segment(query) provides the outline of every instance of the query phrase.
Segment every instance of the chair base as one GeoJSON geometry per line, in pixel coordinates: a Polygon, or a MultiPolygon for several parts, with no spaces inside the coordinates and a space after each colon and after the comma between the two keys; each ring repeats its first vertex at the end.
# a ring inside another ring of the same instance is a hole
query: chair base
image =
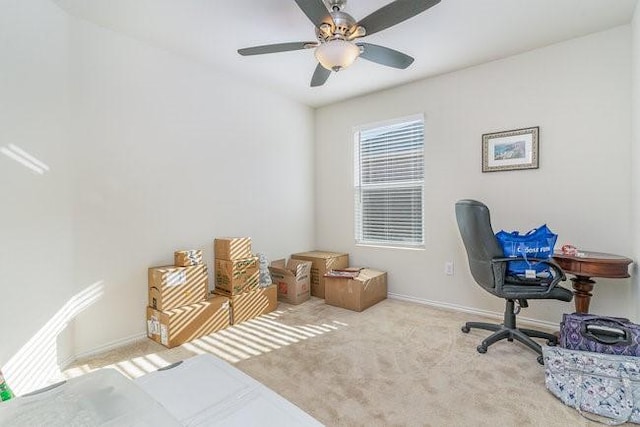
{"type": "Polygon", "coordinates": [[[486,353],[489,346],[506,338],[511,343],[514,339],[518,341],[536,352],[538,355],[537,361],[543,365],[542,350],[540,345],[531,338],[535,338],[546,339],[548,345],[556,345],[558,340],[557,336],[544,332],[535,330],[516,327],[515,312],[514,300],[507,300],[507,305],[505,311],[504,324],[496,324],[480,322],[467,322],[462,328],[462,332],[467,333],[473,328],[494,331],[490,336],[483,340],[481,344],[476,348],[479,353],[486,353]]]}

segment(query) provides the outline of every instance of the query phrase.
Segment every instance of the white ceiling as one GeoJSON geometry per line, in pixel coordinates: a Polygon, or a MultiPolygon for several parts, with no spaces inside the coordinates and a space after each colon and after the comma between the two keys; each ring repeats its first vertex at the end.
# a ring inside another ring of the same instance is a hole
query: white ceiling
{"type": "MultiPolygon", "coordinates": [[[[313,41],[315,37],[313,25],[292,0],[52,0],[71,14],[206,64],[218,70],[270,88],[312,106],[321,106],[337,101],[515,54],[561,41],[629,23],[637,0],[446,0],[414,18],[362,40],[392,48],[415,57],[415,61],[407,70],[397,70],[360,59],[348,69],[332,74],[324,86],[316,88],[308,87],[316,62],[312,50],[307,50],[243,57],[236,53],[239,48],[265,44],[295,41],[313,41]]],[[[392,0],[348,0],[346,11],[358,21],[392,0]]]]}

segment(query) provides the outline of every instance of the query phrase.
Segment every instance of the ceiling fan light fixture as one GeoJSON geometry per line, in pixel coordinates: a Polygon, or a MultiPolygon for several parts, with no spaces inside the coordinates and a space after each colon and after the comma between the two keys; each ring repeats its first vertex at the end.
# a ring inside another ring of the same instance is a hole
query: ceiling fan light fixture
{"type": "Polygon", "coordinates": [[[316,48],[315,53],[316,58],[322,66],[328,70],[335,71],[339,71],[350,66],[360,54],[360,48],[352,42],[340,39],[336,39],[322,43],[316,48]]]}

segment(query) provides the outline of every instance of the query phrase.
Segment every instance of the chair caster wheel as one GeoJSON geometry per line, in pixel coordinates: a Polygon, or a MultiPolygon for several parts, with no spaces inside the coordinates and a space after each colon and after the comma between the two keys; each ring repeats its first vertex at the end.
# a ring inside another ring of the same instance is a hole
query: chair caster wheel
{"type": "Polygon", "coordinates": [[[477,351],[482,354],[486,353],[487,351],[487,347],[483,346],[484,345],[480,345],[477,347],[477,351]]]}
{"type": "Polygon", "coordinates": [[[546,342],[548,346],[556,346],[558,344],[556,340],[547,340],[547,342],[546,342]]]}
{"type": "Polygon", "coordinates": [[[544,360],[542,355],[541,355],[537,357],[537,360],[540,365],[544,365],[544,360]]]}
{"type": "Polygon", "coordinates": [[[464,325],[461,329],[462,332],[464,333],[468,333],[470,332],[470,328],[468,326],[464,325]]]}

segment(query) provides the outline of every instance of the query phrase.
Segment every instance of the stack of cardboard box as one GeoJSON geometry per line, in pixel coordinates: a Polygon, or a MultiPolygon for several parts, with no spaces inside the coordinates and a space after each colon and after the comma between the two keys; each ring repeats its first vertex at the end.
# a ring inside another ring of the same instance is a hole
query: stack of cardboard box
{"type": "Polygon", "coordinates": [[[276,287],[272,285],[265,287],[260,287],[259,280],[259,264],[258,257],[252,254],[251,237],[226,237],[214,239],[215,286],[214,294],[226,297],[230,300],[232,324],[237,324],[277,309],[277,302],[276,287]]]}
{"type": "Polygon", "coordinates": [[[173,266],[150,267],[148,271],[148,285],[149,305],[147,309],[147,333],[148,337],[169,348],[176,346],[230,326],[230,312],[229,299],[219,295],[208,295],[208,271],[203,259],[202,250],[175,251],[173,266]]]}

